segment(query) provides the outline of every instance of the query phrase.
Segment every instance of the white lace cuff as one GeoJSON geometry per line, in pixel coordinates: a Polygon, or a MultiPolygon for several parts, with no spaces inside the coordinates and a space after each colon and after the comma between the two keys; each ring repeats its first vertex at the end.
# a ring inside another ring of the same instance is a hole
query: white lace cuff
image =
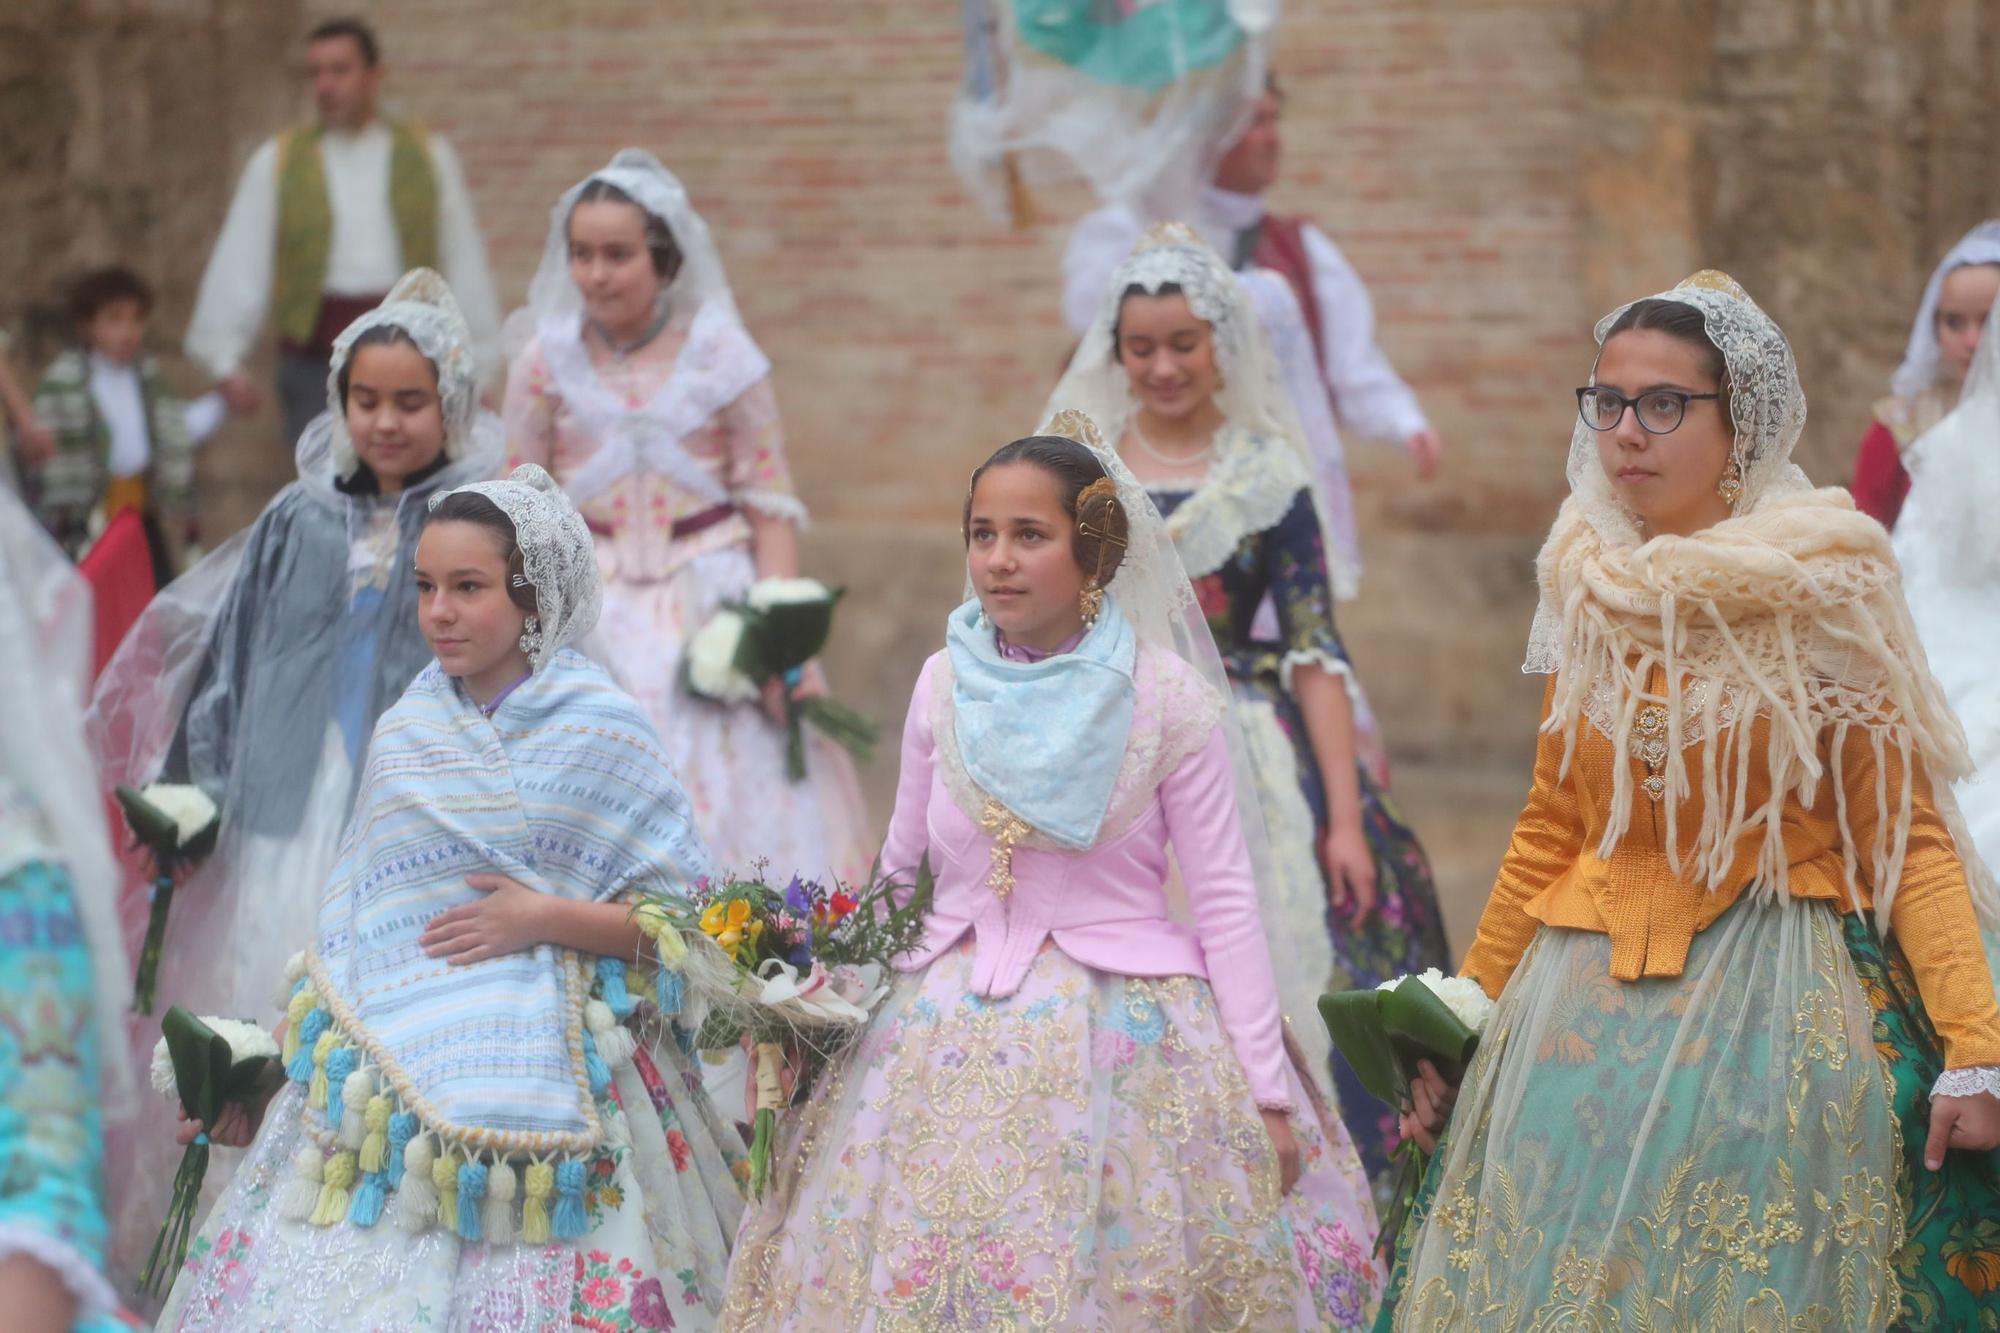
{"type": "Polygon", "coordinates": [[[118,1308],[118,1299],[110,1283],[76,1248],[45,1231],[19,1222],[0,1222],[0,1259],[24,1255],[52,1271],[70,1291],[78,1306],[76,1323],[113,1316],[118,1308]]]}
{"type": "Polygon", "coordinates": [[[1364,705],[1358,678],[1350,664],[1331,653],[1321,649],[1299,649],[1287,652],[1281,660],[1279,669],[1282,689],[1288,694],[1293,694],[1293,676],[1296,668],[1301,665],[1316,666],[1343,681],[1351,706],[1358,717],[1364,705]]]}
{"type": "Polygon", "coordinates": [[[2000,1066],[1981,1066],[1944,1071],[1932,1087],[1930,1095],[1934,1098],[1942,1096],[1963,1097],[1983,1093],[2000,1099],[2000,1066]]]}
{"type": "Polygon", "coordinates": [[[790,521],[803,531],[809,524],[808,510],[797,496],[783,492],[764,490],[747,490],[735,493],[732,498],[737,505],[764,517],[790,521]]]}

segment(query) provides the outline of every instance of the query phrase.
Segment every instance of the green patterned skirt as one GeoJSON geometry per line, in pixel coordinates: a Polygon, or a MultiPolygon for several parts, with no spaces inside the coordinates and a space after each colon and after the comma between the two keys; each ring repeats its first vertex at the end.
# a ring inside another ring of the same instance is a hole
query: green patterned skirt
{"type": "Polygon", "coordinates": [[[1545,927],[1523,960],[1469,1076],[1454,1121],[1403,1236],[1377,1329],[2000,1328],[2000,1154],[1951,1153],[1939,1174],[1922,1168],[1929,1090],[1943,1063],[1901,951],[1881,943],[1866,918],[1810,904],[1742,901],[1695,941],[1684,975],[1623,984],[1608,978],[1608,939],[1545,927]]]}

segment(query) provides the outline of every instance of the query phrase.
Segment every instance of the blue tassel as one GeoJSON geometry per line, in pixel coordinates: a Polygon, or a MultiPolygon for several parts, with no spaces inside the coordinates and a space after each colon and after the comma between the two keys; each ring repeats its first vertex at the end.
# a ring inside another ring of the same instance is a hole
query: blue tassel
{"type": "Polygon", "coordinates": [[[419,1119],[410,1112],[397,1112],[390,1117],[388,1129],[387,1183],[390,1188],[400,1187],[405,1167],[404,1158],[408,1143],[415,1137],[419,1130],[419,1119]]]}
{"type": "Polygon", "coordinates": [[[586,1029],[583,1035],[583,1046],[587,1074],[594,1097],[602,1098],[608,1093],[611,1085],[611,1074],[599,1051],[593,1034],[586,1029]]]}
{"type": "Polygon", "coordinates": [[[332,1022],[328,1010],[316,1007],[307,1013],[301,1025],[298,1051],[285,1072],[291,1081],[303,1085],[309,1083],[313,1072],[313,1052],[318,1040],[332,1022]]]}
{"type": "Polygon", "coordinates": [[[329,1051],[325,1065],[327,1088],[326,1118],[328,1124],[335,1133],[339,1133],[344,1111],[343,1089],[348,1076],[354,1072],[357,1062],[357,1055],[353,1048],[342,1046],[329,1051]]]}
{"type": "Polygon", "coordinates": [[[669,1017],[678,1015],[682,1011],[685,987],[685,980],[679,971],[662,966],[656,972],[656,1005],[661,1015],[669,1017]]]}
{"type": "Polygon", "coordinates": [[[488,1185],[488,1167],[482,1162],[474,1160],[461,1166],[457,1175],[458,1195],[457,1217],[459,1237],[468,1242],[479,1242],[482,1238],[481,1220],[482,1204],[488,1185]]]}
{"type": "Polygon", "coordinates": [[[551,1230],[554,1237],[564,1240],[574,1240],[582,1236],[586,1229],[586,1218],[583,1198],[586,1179],[585,1163],[576,1159],[566,1159],[557,1164],[555,1174],[557,1200],[551,1220],[551,1230]]]}
{"type": "Polygon", "coordinates": [[[625,963],[619,959],[607,957],[599,957],[596,964],[596,973],[603,1000],[617,1018],[623,1019],[631,1016],[636,1006],[636,1000],[630,994],[627,987],[627,971],[625,963]]]}
{"type": "Polygon", "coordinates": [[[353,1195],[348,1214],[348,1220],[355,1225],[364,1228],[373,1227],[379,1221],[386,1204],[387,1184],[384,1172],[373,1172],[365,1175],[353,1195]]]}
{"type": "Polygon", "coordinates": [[[288,1001],[291,996],[296,996],[312,979],[308,976],[302,976],[296,981],[291,986],[288,993],[288,1001]]]}

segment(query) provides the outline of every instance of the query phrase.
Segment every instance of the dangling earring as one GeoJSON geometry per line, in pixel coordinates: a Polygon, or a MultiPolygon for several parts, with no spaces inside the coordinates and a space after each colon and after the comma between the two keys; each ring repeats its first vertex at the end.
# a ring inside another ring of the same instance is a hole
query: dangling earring
{"type": "Polygon", "coordinates": [[[976,616],[975,626],[981,633],[992,631],[992,622],[983,606],[976,616]]]}
{"type": "Polygon", "coordinates": [[[537,615],[530,614],[526,619],[523,632],[519,640],[519,646],[522,652],[532,660],[541,653],[543,646],[543,637],[537,615]]]}
{"type": "Polygon", "coordinates": [[[1104,593],[1094,575],[1087,578],[1078,596],[1079,609],[1086,626],[1095,626],[1101,614],[1104,600],[1104,593]]]}
{"type": "Polygon", "coordinates": [[[1217,395],[1221,393],[1227,388],[1227,377],[1219,365],[1216,370],[1215,378],[1214,391],[1217,395]]]}
{"type": "Polygon", "coordinates": [[[1717,491],[1733,511],[1744,491],[1741,469],[1733,456],[1718,482],[1717,491]]]}

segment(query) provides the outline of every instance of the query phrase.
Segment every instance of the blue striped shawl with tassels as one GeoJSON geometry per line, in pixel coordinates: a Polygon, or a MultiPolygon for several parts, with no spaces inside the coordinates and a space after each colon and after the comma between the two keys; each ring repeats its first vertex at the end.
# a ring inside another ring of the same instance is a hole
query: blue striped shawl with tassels
{"type": "Polygon", "coordinates": [[[586,1151],[602,1137],[585,1067],[583,1013],[593,962],[550,945],[454,969],[424,954],[417,941],[436,914],[483,896],[464,882],[471,873],[495,872],[562,899],[603,902],[634,891],[679,891],[711,872],[708,854],[691,821],[689,803],[642,711],[599,666],[568,648],[510,694],[490,720],[434,662],[377,723],[357,801],[321,906],[309,972],[343,1044],[353,1044],[423,1126],[473,1148],[532,1153],[586,1151]]]}

